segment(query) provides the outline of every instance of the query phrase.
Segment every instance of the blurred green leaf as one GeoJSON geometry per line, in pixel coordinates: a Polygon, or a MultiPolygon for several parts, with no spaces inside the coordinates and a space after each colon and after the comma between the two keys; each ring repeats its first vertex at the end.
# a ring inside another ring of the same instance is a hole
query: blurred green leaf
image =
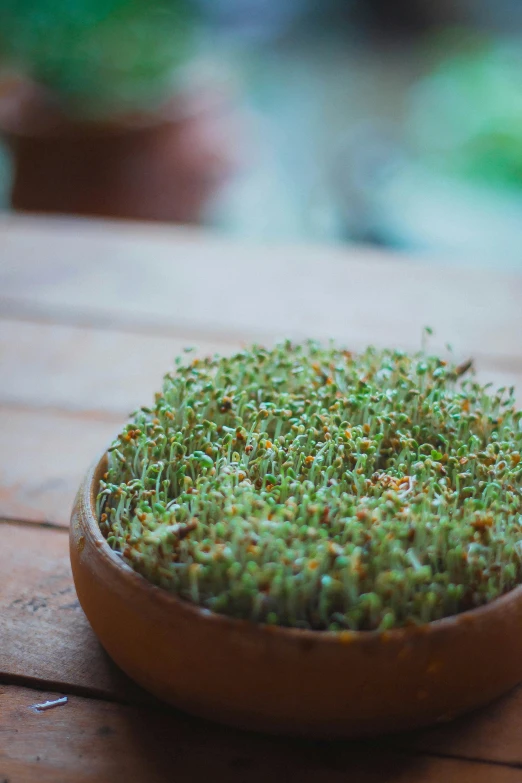
{"type": "Polygon", "coordinates": [[[429,74],[419,82],[413,92],[412,109],[413,136],[418,152],[439,171],[467,179],[494,185],[522,185],[522,50],[518,42],[496,40],[470,33],[448,31],[445,35],[429,42],[427,50],[436,63],[429,74]]]}
{"type": "Polygon", "coordinates": [[[194,18],[189,0],[2,0],[0,4],[0,59],[4,66],[14,69],[41,85],[54,91],[65,110],[72,114],[90,117],[102,115],[155,103],[166,94],[175,80],[177,70],[190,55],[194,18]]]}

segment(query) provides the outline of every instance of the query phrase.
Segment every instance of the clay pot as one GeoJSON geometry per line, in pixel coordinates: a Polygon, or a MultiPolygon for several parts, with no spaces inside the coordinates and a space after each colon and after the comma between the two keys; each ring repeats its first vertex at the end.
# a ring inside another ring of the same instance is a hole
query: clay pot
{"type": "Polygon", "coordinates": [[[522,680],[522,586],[486,606],[419,627],[381,632],[321,632],[265,626],[205,611],[146,581],[112,551],[98,529],[94,505],[100,478],[108,466],[105,456],[87,475],[79,491],[71,520],[70,549],[73,574],[79,600],[97,636],[111,657],[132,679],[160,698],[191,713],[244,728],[273,732],[332,737],[358,737],[414,728],[446,720],[496,698],[522,680]]]}
{"type": "Polygon", "coordinates": [[[11,202],[14,210],[181,222],[197,222],[206,203],[236,167],[235,121],[229,100],[222,92],[209,90],[179,95],[152,115],[125,115],[104,123],[76,122],[63,114],[50,95],[33,85],[16,80],[0,86],[0,129],[13,156],[14,174],[11,202]]]}

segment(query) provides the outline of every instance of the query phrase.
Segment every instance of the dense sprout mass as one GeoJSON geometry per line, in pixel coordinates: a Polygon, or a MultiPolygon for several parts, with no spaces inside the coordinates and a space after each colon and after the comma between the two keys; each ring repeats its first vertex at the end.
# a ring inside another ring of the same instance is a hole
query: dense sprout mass
{"type": "Polygon", "coordinates": [[[521,414],[513,408],[512,390],[494,393],[463,376],[468,367],[448,365],[440,358],[369,349],[359,357],[333,347],[285,343],[271,350],[256,347],[233,356],[179,361],[175,373],[167,375],[153,407],[137,411],[109,450],[109,467],[100,486],[97,507],[101,529],[111,547],[145,578],[191,602],[212,611],[264,623],[321,630],[381,630],[435,620],[488,602],[522,582],[521,414]]]}

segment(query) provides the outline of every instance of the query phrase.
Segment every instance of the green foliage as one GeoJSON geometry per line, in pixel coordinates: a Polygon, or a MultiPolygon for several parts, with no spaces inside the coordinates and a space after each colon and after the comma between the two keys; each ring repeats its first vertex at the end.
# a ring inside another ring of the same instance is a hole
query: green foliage
{"type": "Polygon", "coordinates": [[[105,115],[154,103],[162,98],[172,86],[178,66],[184,62],[190,50],[193,21],[189,0],[3,0],[0,4],[0,57],[4,65],[15,69],[53,91],[65,110],[72,114],[84,117],[105,115]]]}
{"type": "Polygon", "coordinates": [[[461,381],[470,364],[450,367],[436,357],[370,349],[360,356],[310,343],[303,346],[287,342],[270,351],[255,347],[230,358],[215,357],[182,364],[166,379],[153,407],[138,410],[109,450],[109,470],[101,484],[97,505],[100,527],[110,546],[147,579],[206,609],[259,622],[323,630],[380,630],[438,619],[488,602],[522,582],[521,416],[513,407],[512,391],[493,394],[472,380],[461,381]]]}
{"type": "Polygon", "coordinates": [[[430,40],[427,45],[436,63],[429,74],[414,89],[412,118],[414,139],[425,160],[431,161],[438,171],[489,185],[520,186],[522,182],[522,81],[520,77],[522,66],[522,53],[518,41],[496,41],[468,31],[449,31],[430,40]]]}

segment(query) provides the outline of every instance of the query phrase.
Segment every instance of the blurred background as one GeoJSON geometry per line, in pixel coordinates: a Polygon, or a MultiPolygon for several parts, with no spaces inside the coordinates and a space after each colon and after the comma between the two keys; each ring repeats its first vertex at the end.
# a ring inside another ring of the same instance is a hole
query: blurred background
{"type": "Polygon", "coordinates": [[[421,255],[434,264],[440,259],[507,268],[522,267],[522,3],[518,0],[255,0],[0,0],[0,208],[199,224],[220,229],[228,235],[287,242],[371,243],[421,255]]]}

